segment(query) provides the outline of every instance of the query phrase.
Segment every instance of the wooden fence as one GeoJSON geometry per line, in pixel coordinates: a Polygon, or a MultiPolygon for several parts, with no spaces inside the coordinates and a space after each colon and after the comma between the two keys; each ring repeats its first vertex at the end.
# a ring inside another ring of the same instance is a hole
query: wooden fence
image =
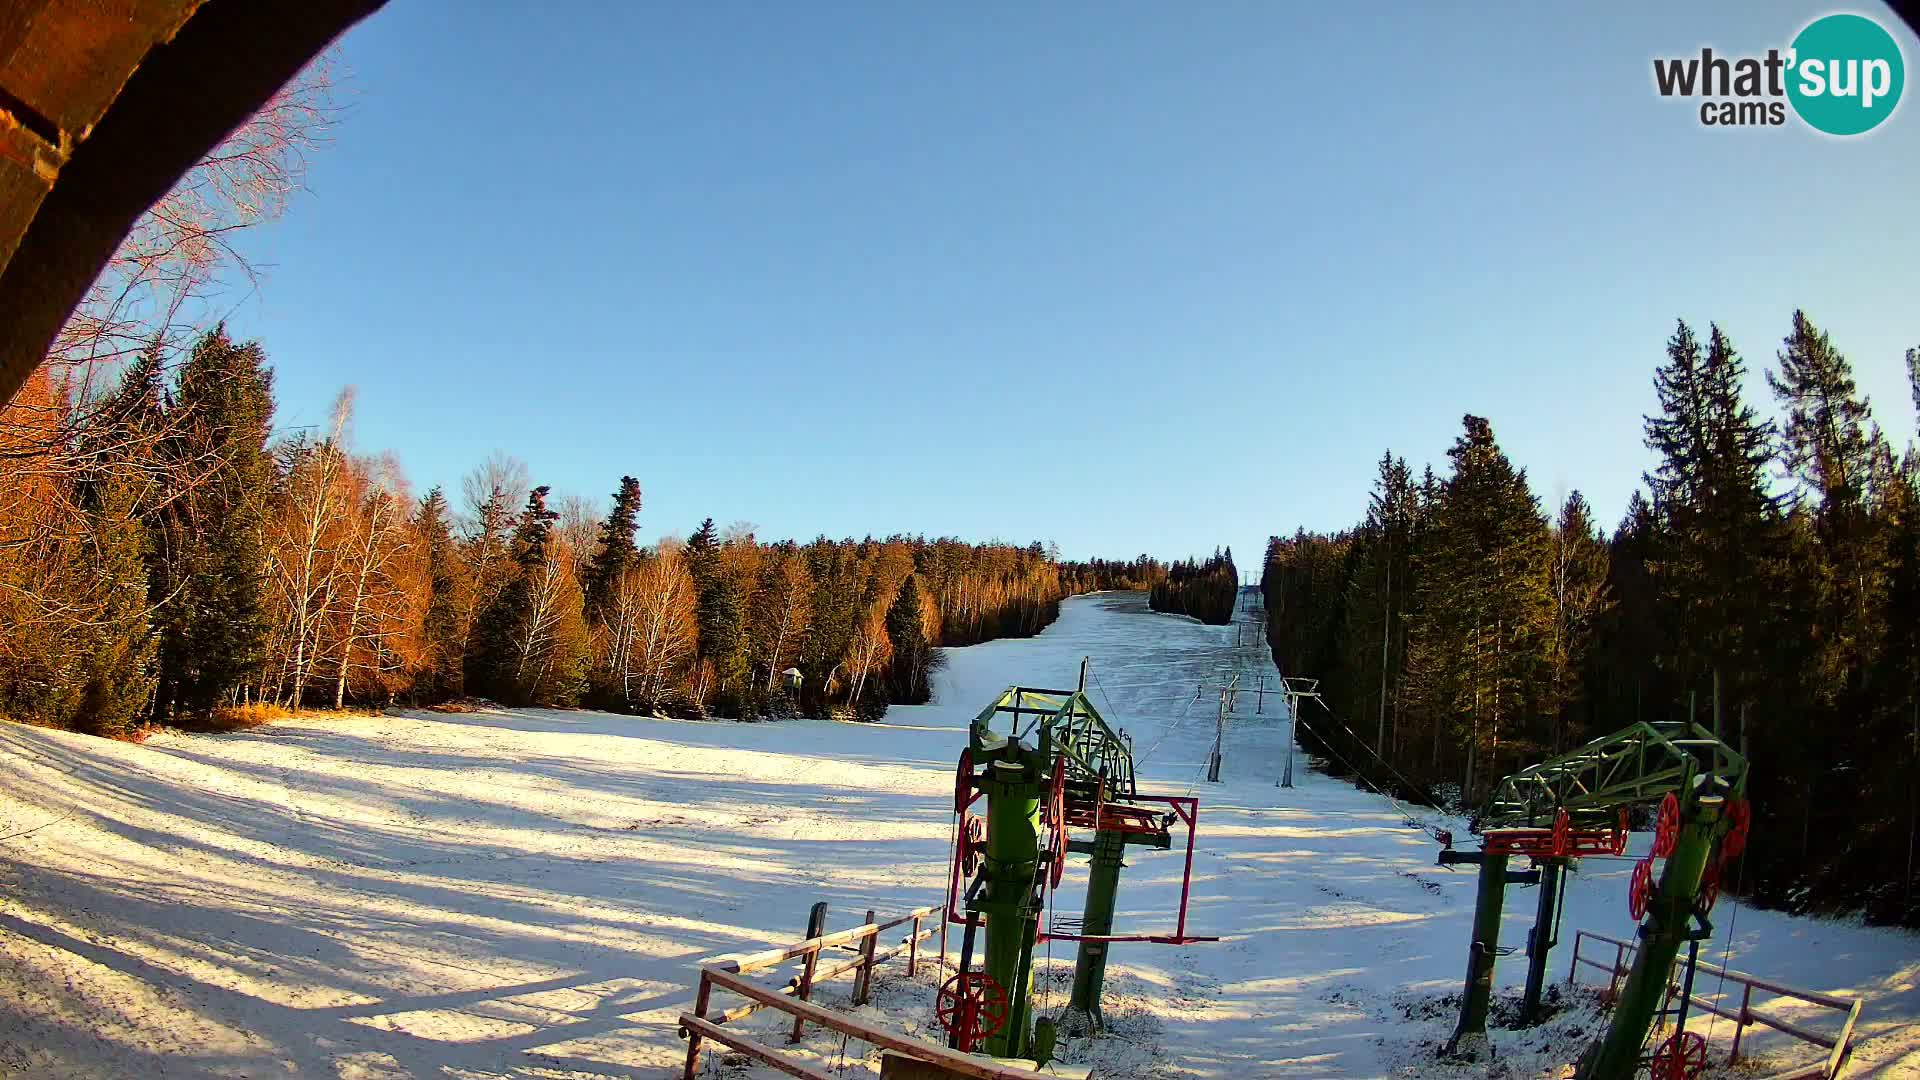
{"type": "Polygon", "coordinates": [[[874,969],[905,953],[909,978],[921,963],[919,944],[936,933],[942,909],[931,905],[879,924],[870,910],[863,925],[757,953],[702,964],[693,1010],[679,1017],[680,1033],[689,1042],[683,1078],[694,1080],[706,1042],[710,1040],[788,1074],[808,1080],[838,1079],[775,1048],[722,1026],[767,1007],[793,1016],[789,1042],[799,1041],[808,1022],[977,1080],[1058,1080],[1047,1074],[1005,1065],[991,1059],[936,1046],[811,1003],[810,994],[819,982],[853,973],[853,1005],[865,1004],[870,996],[874,969]],[[782,985],[773,986],[747,979],[749,975],[797,961],[802,961],[801,971],[782,985]],[[715,988],[745,999],[742,1003],[712,1015],[715,988]],[[899,943],[881,950],[877,944],[882,933],[907,924],[912,928],[899,943]],[[823,950],[852,946],[852,955],[842,961],[823,964],[823,950]]]}
{"type": "MultiPolygon", "coordinates": [[[[1865,998],[1843,998],[1815,991],[1794,988],[1699,960],[1695,969],[1742,987],[1738,1011],[1730,1010],[1724,1002],[1707,1001],[1696,995],[1689,996],[1690,1005],[1734,1023],[1729,1065],[1738,1060],[1744,1029],[1758,1023],[1830,1051],[1825,1059],[1770,1077],[1765,1080],[1833,1080],[1841,1075],[1851,1051],[1854,1028],[1865,1002],[1865,998]],[[1839,1032],[1831,1035],[1816,1031],[1750,1006],[1755,988],[1846,1014],[1839,1032]]],[[[1635,944],[1585,930],[1577,931],[1567,981],[1571,986],[1582,963],[1609,973],[1608,1001],[1616,998],[1620,981],[1629,974],[1635,944]],[[1583,940],[1603,943],[1614,948],[1611,964],[1581,953],[1583,940]]],[[[1675,970],[1669,972],[1669,999],[1682,993],[1677,981],[1678,961],[1675,970]]]]}

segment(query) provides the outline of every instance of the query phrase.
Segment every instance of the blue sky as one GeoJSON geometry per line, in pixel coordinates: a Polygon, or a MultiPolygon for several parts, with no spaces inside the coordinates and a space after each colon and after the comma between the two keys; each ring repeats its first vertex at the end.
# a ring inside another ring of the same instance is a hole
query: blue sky
{"type": "MultiPolygon", "coordinates": [[[[1799,305],[1833,333],[1898,442],[1915,430],[1900,357],[1920,340],[1920,105],[1910,100],[1874,134],[1846,142],[1785,128],[1704,129],[1693,105],[1653,93],[1651,58],[1782,46],[1824,7],[1790,4],[1344,8],[1267,3],[563,4],[536,18],[522,5],[397,0],[342,41],[351,105],[288,216],[244,241],[267,276],[229,321],[264,344],[277,369],[282,424],[319,423],[342,385],[357,386],[360,446],[397,452],[417,486],[446,485],[500,447],[557,490],[604,497],[630,472],[645,486],[642,540],[745,518],[771,537],[907,532],[1058,542],[1064,555],[1190,554],[1229,543],[1248,569],[1269,534],[1357,520],[1382,450],[1440,463],[1466,412],[1484,414],[1545,501],[1577,486],[1611,524],[1647,465],[1640,418],[1655,407],[1650,377],[1675,318],[1721,322],[1759,375],[1799,305]]],[[[1858,7],[1894,29],[1912,65],[1920,45],[1883,7],[1858,7]]]]}

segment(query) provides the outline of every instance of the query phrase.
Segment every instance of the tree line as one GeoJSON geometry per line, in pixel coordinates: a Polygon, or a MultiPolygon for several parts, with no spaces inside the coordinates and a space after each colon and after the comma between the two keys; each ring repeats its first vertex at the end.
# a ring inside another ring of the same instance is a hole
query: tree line
{"type": "Polygon", "coordinates": [[[1231,622],[1239,590],[1239,573],[1233,562],[1231,548],[1217,550],[1204,561],[1189,559],[1176,561],[1168,566],[1164,577],[1152,584],[1149,599],[1151,610],[1187,615],[1209,624],[1224,625],[1231,622]]]}
{"type": "Polygon", "coordinates": [[[476,695],[504,703],[742,717],[846,710],[871,718],[891,703],[928,701],[941,647],[1036,633],[1051,622],[1073,583],[1050,548],[897,535],[882,539],[761,542],[747,525],[721,530],[707,519],[685,539],[642,548],[635,542],[643,496],[637,478],[622,477],[606,508],[530,484],[524,465],[499,454],[467,476],[458,506],[438,487],[416,498],[392,455],[359,453],[352,443],[352,394],[342,395],[325,430],[274,435],[273,375],[261,347],[212,329],[172,365],[158,348],[138,356],[109,393],[88,401],[47,367],[0,418],[0,622],[0,715],[114,736],[146,723],[192,722],[229,708],[425,704],[476,695]]]}
{"type": "MultiPolygon", "coordinates": [[[[1897,450],[1876,423],[1845,356],[1801,311],[1795,313],[1766,383],[1780,416],[1769,420],[1746,397],[1747,365],[1723,330],[1710,325],[1705,341],[1680,321],[1654,377],[1660,412],[1646,419],[1642,437],[1659,460],[1609,535],[1577,490],[1546,511],[1482,417],[1467,415],[1441,474],[1383,456],[1364,521],[1337,533],[1272,538],[1262,574],[1275,660],[1287,674],[1317,676],[1334,720],[1308,706],[1301,739],[1382,784],[1412,787],[1475,806],[1502,775],[1637,721],[1696,720],[1748,754],[1755,819],[1741,884],[1757,900],[1798,910],[1859,910],[1876,920],[1920,924],[1912,855],[1920,811],[1920,449],[1897,450]]],[[[1920,350],[1908,351],[1905,361],[1920,411],[1920,350]]]]}

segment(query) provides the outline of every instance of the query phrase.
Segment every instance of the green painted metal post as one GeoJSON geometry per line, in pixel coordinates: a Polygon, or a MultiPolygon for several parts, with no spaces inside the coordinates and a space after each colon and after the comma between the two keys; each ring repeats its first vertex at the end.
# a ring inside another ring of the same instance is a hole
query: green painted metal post
{"type": "MultiPolygon", "coordinates": [[[[1097,937],[1111,934],[1120,872],[1123,862],[1126,835],[1116,830],[1103,830],[1096,833],[1093,846],[1087,898],[1082,925],[1082,935],[1097,937]]],[[[1104,1019],[1100,1006],[1110,942],[1082,940],[1078,945],[1072,992],[1065,1024],[1071,1034],[1097,1033],[1103,1029],[1104,1019]]]]}
{"type": "Polygon", "coordinates": [[[1486,1023],[1490,1004],[1509,859],[1506,853],[1486,851],[1481,862],[1474,924],[1460,1020],[1447,1046],[1448,1054],[1478,1059],[1487,1049],[1486,1023]]]}
{"type": "Polygon", "coordinates": [[[1577,1075],[1582,1080],[1630,1080],[1639,1066],[1642,1046],[1667,989],[1668,977],[1681,945],[1689,938],[1690,913],[1711,851],[1723,800],[1714,797],[1683,801],[1682,824],[1676,846],[1661,875],[1639,933],[1641,941],[1604,1040],[1582,1062],[1577,1075]]]}
{"type": "Polygon", "coordinates": [[[1031,1019],[1031,954],[1039,916],[1032,903],[1032,890],[1038,856],[1039,812],[1041,785],[1037,771],[1007,760],[993,763],[982,785],[988,800],[988,830],[984,870],[987,880],[979,907],[984,915],[986,934],[985,971],[1006,990],[1009,1011],[1003,1028],[985,1041],[984,1050],[994,1056],[1019,1057],[1027,1052],[1031,1019]]]}
{"type": "Polygon", "coordinates": [[[1536,921],[1528,940],[1529,967],[1524,991],[1522,1011],[1523,1023],[1530,1025],[1539,1023],[1544,1018],[1541,1014],[1541,1001],[1545,980],[1549,952],[1555,943],[1555,916],[1564,865],[1563,859],[1539,859],[1541,871],[1536,921]]]}

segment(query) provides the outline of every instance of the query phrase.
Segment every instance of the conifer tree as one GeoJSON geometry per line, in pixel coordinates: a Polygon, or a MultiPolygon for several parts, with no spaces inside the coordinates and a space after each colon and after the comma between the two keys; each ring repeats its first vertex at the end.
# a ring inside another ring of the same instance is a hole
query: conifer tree
{"type": "Polygon", "coordinates": [[[491,603],[477,616],[471,639],[479,646],[467,673],[468,682],[486,694],[508,704],[526,704],[534,700],[534,688],[528,680],[529,668],[539,665],[539,603],[550,558],[549,543],[556,514],[545,504],[550,489],[544,485],[531,489],[508,548],[514,572],[491,603]]]}
{"type": "Polygon", "coordinates": [[[930,697],[928,677],[932,667],[933,652],[924,629],[921,594],[917,574],[910,573],[902,583],[886,615],[885,630],[892,649],[890,673],[894,700],[906,704],[925,703],[930,697]]]}
{"type": "Polygon", "coordinates": [[[175,709],[202,714],[234,699],[237,691],[262,667],[268,631],[263,594],[265,565],[264,511],[273,486],[274,468],[266,447],[273,407],[271,373],[258,344],[235,344],[219,326],[196,342],[176,381],[171,421],[177,433],[166,448],[179,469],[191,473],[197,466],[210,465],[204,478],[168,506],[161,529],[158,572],[153,577],[150,597],[161,609],[159,632],[160,685],[157,705],[165,716],[175,709]]]}
{"type": "Polygon", "coordinates": [[[635,535],[642,498],[639,482],[633,476],[623,476],[614,498],[612,508],[600,528],[597,547],[587,564],[582,586],[585,596],[585,610],[589,623],[604,622],[607,605],[626,571],[637,563],[638,556],[635,535]]]}
{"type": "Polygon", "coordinates": [[[414,527],[425,560],[428,591],[421,632],[425,653],[421,675],[414,689],[414,697],[428,701],[438,701],[459,696],[463,691],[463,644],[460,621],[461,567],[447,503],[441,488],[435,485],[421,500],[415,514],[414,527]]]}
{"type": "Polygon", "coordinates": [[[1546,524],[1527,485],[1524,470],[1516,469],[1496,442],[1489,422],[1470,414],[1463,419],[1464,431],[1449,452],[1453,472],[1441,485],[1435,525],[1417,575],[1422,584],[1420,624],[1412,639],[1410,665],[1422,673],[1423,706],[1434,721],[1449,715],[1464,719],[1466,752],[1461,786],[1470,797],[1497,776],[1503,749],[1532,750],[1545,742],[1526,724],[1537,719],[1538,679],[1545,664],[1545,637],[1551,614],[1545,579],[1546,524]]]}
{"type": "Polygon", "coordinates": [[[1745,367],[1725,335],[1714,325],[1704,354],[1690,328],[1682,321],[1668,343],[1667,362],[1655,373],[1661,416],[1646,418],[1646,442],[1662,459],[1655,472],[1646,476],[1663,541],[1661,555],[1653,564],[1654,576],[1674,624],[1688,629],[1680,649],[1698,659],[1709,679],[1745,685],[1761,666],[1754,646],[1767,637],[1768,583],[1777,580],[1785,553],[1777,500],[1769,491],[1765,470],[1773,453],[1772,428],[1741,399],[1745,367]]]}
{"type": "Polygon", "coordinates": [[[699,659],[712,665],[718,684],[715,688],[722,708],[736,707],[740,703],[739,668],[744,646],[744,604],[723,560],[721,546],[713,520],[707,517],[686,544],[685,553],[688,571],[695,585],[699,659]]]}

